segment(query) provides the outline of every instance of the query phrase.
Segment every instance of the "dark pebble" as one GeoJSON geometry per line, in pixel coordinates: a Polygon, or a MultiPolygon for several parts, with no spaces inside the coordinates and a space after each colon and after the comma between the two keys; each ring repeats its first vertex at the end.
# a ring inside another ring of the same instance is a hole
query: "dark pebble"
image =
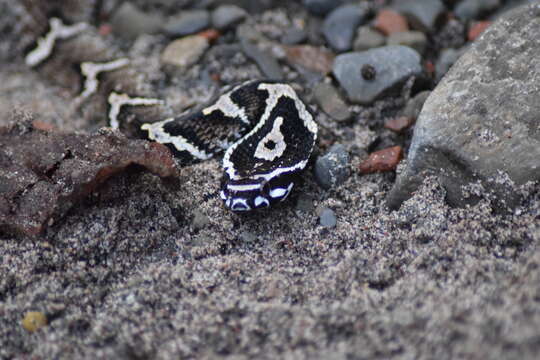
{"type": "Polygon", "coordinates": [[[367,12],[362,6],[348,4],[339,7],[334,10],[325,18],[322,31],[329,45],[337,52],[343,52],[351,49],[354,36],[357,28],[364,20],[367,14],[367,12]]]}
{"type": "Polygon", "coordinates": [[[455,7],[453,12],[459,19],[467,21],[480,18],[479,17],[483,14],[497,9],[501,4],[501,0],[463,0],[455,7]]]}
{"type": "Polygon", "coordinates": [[[306,8],[312,13],[316,15],[324,15],[331,11],[343,3],[343,0],[304,0],[303,3],[306,8]]]}
{"type": "Polygon", "coordinates": [[[213,27],[214,27],[220,30],[223,30],[238,24],[247,17],[247,12],[242,8],[238,6],[234,5],[222,5],[213,10],[211,18],[213,27]]]}
{"type": "Polygon", "coordinates": [[[210,15],[208,11],[204,10],[191,10],[189,11],[183,11],[179,14],[171,17],[165,22],[163,29],[168,35],[175,36],[183,36],[196,33],[210,26],[210,15]]]}
{"type": "Polygon", "coordinates": [[[283,80],[284,76],[280,66],[276,59],[272,56],[262,51],[255,45],[251,43],[246,39],[241,39],[240,43],[243,51],[245,55],[254,61],[258,66],[261,71],[267,79],[272,80],[283,80]]]}
{"type": "Polygon", "coordinates": [[[289,29],[285,32],[285,33],[281,38],[281,43],[287,45],[293,45],[305,42],[307,38],[307,33],[303,29],[299,29],[299,28],[294,27],[289,29]]]}
{"type": "Polygon", "coordinates": [[[413,28],[426,32],[433,32],[439,19],[444,13],[447,10],[441,0],[401,0],[396,6],[396,10],[406,16],[413,28]]]}
{"type": "Polygon", "coordinates": [[[350,173],[349,162],[349,155],[344,146],[340,144],[334,144],[326,154],[317,158],[314,168],[315,178],[316,181],[322,188],[327,190],[333,187],[341,185],[348,178],[350,173]]]}

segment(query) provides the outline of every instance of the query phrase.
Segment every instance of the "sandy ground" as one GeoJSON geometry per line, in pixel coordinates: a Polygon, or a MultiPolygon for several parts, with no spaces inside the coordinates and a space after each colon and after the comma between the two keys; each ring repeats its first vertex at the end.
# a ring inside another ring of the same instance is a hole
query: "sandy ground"
{"type": "MultiPolygon", "coordinates": [[[[217,195],[221,171],[218,159],[183,168],[178,179],[161,179],[135,166],[112,179],[79,204],[38,239],[1,236],[0,245],[0,358],[43,359],[61,358],[172,359],[180,358],[273,359],[537,359],[540,348],[540,185],[535,184],[514,190],[524,195],[521,205],[511,214],[499,214],[485,195],[476,206],[460,209],[447,206],[443,188],[432,177],[396,212],[387,211],[383,202],[395,178],[395,173],[360,175],[356,169],[366,155],[367,144],[354,146],[345,136],[336,140],[346,144],[351,153],[351,177],[339,187],[326,192],[316,185],[310,168],[290,199],[278,207],[254,214],[239,215],[226,211],[217,195]],[[27,311],[39,311],[47,316],[48,325],[35,332],[28,332],[20,324],[27,311]],[[334,210],[338,219],[335,229],[319,226],[317,213],[323,206],[334,210]]],[[[87,130],[96,127],[79,119],[67,120],[64,106],[72,96],[31,70],[11,64],[0,69],[0,125],[5,125],[14,106],[21,106],[64,130],[87,130]]],[[[349,126],[359,139],[368,138],[374,133],[362,119],[349,126]]],[[[395,139],[385,133],[381,143],[395,139]]],[[[376,117],[371,123],[383,121],[376,117]]]]}

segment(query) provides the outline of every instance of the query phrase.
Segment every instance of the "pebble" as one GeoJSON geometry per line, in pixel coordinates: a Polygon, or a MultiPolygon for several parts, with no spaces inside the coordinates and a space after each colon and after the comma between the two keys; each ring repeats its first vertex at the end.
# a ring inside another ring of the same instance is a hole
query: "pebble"
{"type": "Polygon", "coordinates": [[[427,38],[425,34],[421,32],[417,31],[406,31],[393,33],[387,38],[387,45],[401,45],[408,46],[416,50],[418,53],[423,54],[426,48],[427,44],[427,38]]]}
{"type": "Polygon", "coordinates": [[[385,45],[386,40],[384,36],[378,31],[373,29],[369,26],[362,26],[358,28],[355,40],[352,48],[356,51],[362,51],[367,50],[385,45]]]}
{"type": "Polygon", "coordinates": [[[405,116],[397,116],[399,117],[394,117],[389,119],[385,121],[384,127],[398,133],[408,128],[413,124],[415,119],[411,117],[405,116]]]}
{"type": "Polygon", "coordinates": [[[343,52],[351,49],[353,40],[357,27],[363,22],[366,17],[367,13],[363,6],[347,4],[337,8],[327,15],[323,23],[323,33],[329,45],[337,52],[343,52]]]}
{"type": "Polygon", "coordinates": [[[210,26],[210,15],[208,11],[204,10],[190,10],[188,11],[183,11],[177,15],[171,17],[164,23],[163,29],[169,36],[183,36],[193,34],[210,26]]]}
{"type": "Polygon", "coordinates": [[[490,26],[492,22],[490,21],[481,21],[479,22],[473,23],[468,32],[468,39],[469,41],[473,41],[477,38],[490,26]]]}
{"type": "Polygon", "coordinates": [[[424,32],[433,32],[439,19],[444,13],[447,10],[441,0],[400,0],[396,6],[395,9],[407,17],[410,25],[414,28],[424,32]]]}
{"type": "Polygon", "coordinates": [[[404,16],[397,12],[393,10],[389,9],[382,9],[377,15],[374,22],[374,27],[385,35],[389,35],[398,32],[409,31],[407,20],[404,16]]]}
{"type": "Polygon", "coordinates": [[[474,19],[478,19],[482,14],[496,10],[501,4],[501,0],[461,0],[456,6],[453,11],[455,16],[462,20],[467,21],[474,19]]]}
{"type": "Polygon", "coordinates": [[[210,225],[210,220],[207,215],[203,213],[200,209],[195,209],[193,215],[192,226],[195,230],[199,230],[205,228],[209,223],[210,225]]]}
{"type": "Polygon", "coordinates": [[[182,68],[186,68],[197,62],[209,45],[208,39],[202,36],[195,35],[191,35],[173,41],[167,45],[161,56],[161,60],[163,64],[174,65],[182,68]]]}
{"type": "Polygon", "coordinates": [[[402,148],[399,146],[395,146],[389,148],[383,149],[370,154],[367,159],[362,162],[359,166],[359,169],[362,174],[367,174],[377,172],[384,172],[391,171],[395,170],[398,164],[402,157],[402,148]]]}
{"type": "Polygon", "coordinates": [[[435,65],[435,77],[437,82],[441,80],[443,76],[447,73],[450,68],[457,60],[462,53],[460,50],[454,49],[452,48],[442,49],[438,59],[435,65]]]}
{"type": "Polygon", "coordinates": [[[257,236],[252,233],[248,231],[244,231],[239,234],[239,238],[242,243],[252,243],[256,241],[257,240],[257,236]]]}
{"type": "Polygon", "coordinates": [[[213,27],[222,30],[229,28],[236,25],[245,19],[248,13],[242,8],[238,6],[234,5],[220,5],[212,12],[211,19],[213,27]]]}
{"type": "Polygon", "coordinates": [[[350,173],[349,164],[350,160],[349,155],[344,146],[340,144],[334,144],[328,151],[326,154],[317,158],[314,168],[315,181],[325,190],[341,185],[348,178],[350,173]]]}
{"type": "Polygon", "coordinates": [[[302,29],[296,27],[292,27],[287,30],[281,38],[281,43],[287,45],[294,45],[305,42],[307,39],[308,35],[306,31],[302,29]]]}
{"type": "Polygon", "coordinates": [[[336,89],[330,84],[319,82],[313,89],[313,94],[316,101],[321,107],[324,112],[332,118],[338,121],[343,121],[347,120],[351,117],[351,113],[346,103],[341,97],[336,89]]]}
{"type": "Polygon", "coordinates": [[[304,6],[312,13],[316,15],[324,15],[331,11],[343,3],[343,0],[303,0],[304,6]]]}
{"type": "Polygon", "coordinates": [[[418,76],[422,74],[421,58],[417,51],[409,47],[398,45],[393,45],[373,49],[362,52],[354,52],[342,54],[336,57],[333,67],[333,72],[341,86],[345,89],[348,99],[353,102],[368,105],[379,98],[388,90],[400,85],[412,76],[418,76]]]}
{"type": "Polygon", "coordinates": [[[110,21],[114,32],[121,36],[132,38],[136,37],[141,34],[149,34],[158,32],[161,28],[163,20],[158,14],[154,14],[143,12],[129,2],[123,2],[121,6],[116,10],[110,21]]]}
{"type": "Polygon", "coordinates": [[[333,210],[329,208],[323,208],[321,212],[319,218],[320,225],[326,228],[332,228],[336,227],[337,223],[337,219],[335,214],[333,210]]]}
{"type": "Polygon", "coordinates": [[[413,98],[409,99],[407,103],[403,112],[403,116],[412,118],[414,122],[418,117],[426,100],[431,93],[431,91],[428,90],[417,93],[413,98]]]}
{"type": "Polygon", "coordinates": [[[35,311],[28,311],[25,315],[22,321],[23,328],[29,332],[34,332],[47,325],[48,321],[46,315],[41,312],[35,311]]]}
{"type": "Polygon", "coordinates": [[[311,213],[314,210],[313,197],[304,193],[302,193],[298,195],[296,206],[296,210],[307,213],[311,213]]]}
{"type": "Polygon", "coordinates": [[[248,40],[244,38],[240,38],[240,42],[242,50],[246,56],[254,61],[257,65],[263,74],[267,79],[272,80],[281,81],[284,77],[283,72],[279,64],[275,58],[269,54],[260,50],[257,46],[253,44],[248,40]]]}
{"type": "Polygon", "coordinates": [[[296,46],[286,46],[284,47],[286,55],[287,61],[292,64],[303,66],[307,69],[321,73],[324,75],[329,73],[332,71],[332,67],[335,57],[333,53],[325,48],[308,45],[298,45],[296,46]]]}

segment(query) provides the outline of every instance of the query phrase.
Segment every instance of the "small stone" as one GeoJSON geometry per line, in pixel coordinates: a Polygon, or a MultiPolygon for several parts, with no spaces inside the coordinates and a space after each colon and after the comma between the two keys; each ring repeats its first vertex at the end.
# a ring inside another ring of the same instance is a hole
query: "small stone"
{"type": "Polygon", "coordinates": [[[203,213],[200,209],[195,209],[193,214],[192,226],[195,230],[199,230],[205,228],[209,223],[210,225],[210,220],[207,215],[203,213]]]}
{"type": "Polygon", "coordinates": [[[336,215],[335,215],[334,211],[329,208],[324,208],[321,212],[319,218],[320,225],[326,228],[332,228],[336,227],[337,223],[336,215]]]}
{"type": "Polygon", "coordinates": [[[293,45],[305,42],[308,36],[307,32],[305,30],[297,28],[298,27],[294,27],[289,29],[285,32],[285,33],[281,38],[281,43],[287,45],[293,45]]]}
{"type": "Polygon", "coordinates": [[[117,9],[111,19],[111,25],[115,33],[121,36],[132,38],[136,37],[141,34],[147,33],[149,34],[158,32],[160,30],[163,20],[158,14],[152,14],[143,12],[129,2],[123,2],[121,6],[117,9]]]}
{"type": "Polygon", "coordinates": [[[244,232],[240,233],[239,238],[242,243],[252,243],[256,241],[257,240],[257,236],[252,233],[248,231],[242,231],[244,232]]]}
{"type": "Polygon", "coordinates": [[[210,15],[208,11],[204,10],[191,10],[189,11],[183,11],[179,14],[171,17],[164,23],[163,29],[168,35],[175,36],[183,36],[193,34],[210,26],[210,15]]]}
{"type": "Polygon", "coordinates": [[[328,13],[343,3],[343,0],[303,0],[304,6],[312,13],[316,15],[324,15],[328,13]]]}
{"type": "Polygon", "coordinates": [[[384,9],[379,11],[375,19],[374,23],[374,27],[381,32],[386,35],[388,35],[399,32],[408,31],[409,29],[407,19],[402,15],[397,12],[390,9],[384,9]]]}
{"type": "Polygon", "coordinates": [[[211,16],[213,27],[222,30],[229,28],[236,25],[245,19],[248,13],[242,8],[238,6],[234,5],[221,5],[213,11],[211,16]]]}
{"type": "Polygon", "coordinates": [[[382,172],[391,171],[395,170],[398,164],[402,157],[402,148],[399,146],[395,146],[393,147],[387,148],[370,154],[366,160],[359,165],[359,169],[362,174],[367,174],[377,172],[382,172]]]}
{"type": "Polygon", "coordinates": [[[248,40],[243,37],[240,41],[241,47],[245,55],[254,61],[257,65],[266,78],[270,80],[283,80],[284,76],[280,66],[276,59],[269,54],[260,50],[256,45],[253,44],[248,40]]]}
{"type": "Polygon", "coordinates": [[[163,52],[161,58],[162,63],[177,66],[182,68],[186,68],[197,62],[209,45],[208,41],[204,36],[192,35],[175,40],[168,45],[163,52]]]}
{"type": "Polygon", "coordinates": [[[368,26],[361,26],[357,31],[356,38],[353,45],[353,49],[356,51],[362,51],[367,50],[385,45],[386,38],[379,32],[375,30],[368,26]]]}
{"type": "Polygon", "coordinates": [[[501,0],[462,0],[455,7],[453,12],[457,18],[461,19],[466,21],[480,18],[484,14],[492,11],[497,9],[501,4],[501,0]]]}
{"type": "Polygon", "coordinates": [[[368,64],[364,64],[361,69],[361,72],[362,78],[368,81],[374,80],[376,76],[376,71],[374,67],[372,65],[368,64]]]}
{"type": "Polygon", "coordinates": [[[28,311],[25,315],[22,321],[23,328],[29,332],[34,332],[47,325],[48,321],[46,315],[41,312],[35,311],[28,311]]]}
{"type": "Polygon", "coordinates": [[[311,213],[314,209],[313,198],[307,194],[301,193],[298,197],[296,205],[296,210],[307,213],[311,213]]]}
{"type": "Polygon", "coordinates": [[[440,81],[445,74],[447,73],[450,68],[457,60],[462,53],[462,51],[452,48],[442,49],[438,59],[435,65],[435,75],[436,81],[440,81]]]}
{"type": "Polygon", "coordinates": [[[492,22],[490,21],[481,21],[473,24],[470,28],[468,32],[468,39],[469,41],[473,41],[477,38],[490,26],[492,22]]]}
{"type": "Polygon", "coordinates": [[[317,158],[314,168],[315,179],[322,188],[326,190],[341,185],[348,178],[350,173],[349,164],[349,155],[342,144],[334,144],[326,154],[317,158]]]}
{"type": "Polygon", "coordinates": [[[445,6],[441,0],[400,0],[396,6],[395,9],[407,17],[410,25],[415,29],[425,32],[432,32],[434,31],[438,21],[446,10],[445,6]]]}
{"type": "Polygon", "coordinates": [[[411,99],[407,103],[403,112],[403,116],[413,119],[413,123],[416,120],[422,109],[424,103],[432,91],[427,90],[421,92],[417,94],[411,99]]]}
{"type": "Polygon", "coordinates": [[[324,48],[307,45],[299,45],[295,46],[288,46],[284,47],[288,63],[299,65],[304,67],[307,69],[321,73],[324,75],[331,72],[333,63],[335,57],[333,53],[324,48]]]}
{"type": "Polygon", "coordinates": [[[402,45],[410,47],[416,50],[418,53],[423,54],[426,48],[427,44],[427,38],[424,33],[417,31],[405,31],[391,34],[387,39],[387,45],[402,45]]]}
{"type": "Polygon", "coordinates": [[[357,28],[364,20],[367,14],[363,7],[356,5],[347,4],[339,7],[334,10],[325,18],[322,31],[329,45],[338,52],[343,52],[351,49],[354,36],[357,28]]]}
{"type": "Polygon", "coordinates": [[[347,120],[351,117],[351,113],[347,105],[341,97],[336,89],[332,85],[321,82],[315,85],[313,89],[313,93],[314,97],[317,102],[321,107],[324,112],[332,118],[338,121],[343,121],[347,120]]]}
{"type": "Polygon", "coordinates": [[[384,127],[398,133],[408,128],[414,123],[414,119],[410,117],[404,116],[401,116],[397,117],[391,118],[386,121],[385,122],[384,127]]]}
{"type": "Polygon", "coordinates": [[[408,47],[397,45],[392,45],[373,49],[362,52],[354,52],[342,54],[336,57],[333,67],[333,71],[339,83],[345,90],[350,101],[357,103],[368,105],[381,97],[388,91],[401,85],[412,76],[418,76],[422,74],[423,70],[421,63],[421,56],[413,49],[408,47]],[[365,66],[373,67],[374,71],[368,74],[365,66]],[[373,79],[366,75],[374,75],[373,79]]]}

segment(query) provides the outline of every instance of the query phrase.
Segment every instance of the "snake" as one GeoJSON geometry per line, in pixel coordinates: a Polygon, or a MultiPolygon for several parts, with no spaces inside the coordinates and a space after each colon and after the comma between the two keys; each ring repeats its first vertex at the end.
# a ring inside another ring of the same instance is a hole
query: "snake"
{"type": "Polygon", "coordinates": [[[205,160],[221,155],[223,172],[219,194],[226,208],[236,212],[242,212],[266,208],[286,199],[297,181],[299,174],[306,168],[316,142],[318,127],[309,108],[288,83],[259,80],[252,80],[235,86],[227,90],[212,103],[198,111],[152,123],[143,123],[139,126],[147,139],[163,144],[169,147],[182,165],[205,160]]]}

